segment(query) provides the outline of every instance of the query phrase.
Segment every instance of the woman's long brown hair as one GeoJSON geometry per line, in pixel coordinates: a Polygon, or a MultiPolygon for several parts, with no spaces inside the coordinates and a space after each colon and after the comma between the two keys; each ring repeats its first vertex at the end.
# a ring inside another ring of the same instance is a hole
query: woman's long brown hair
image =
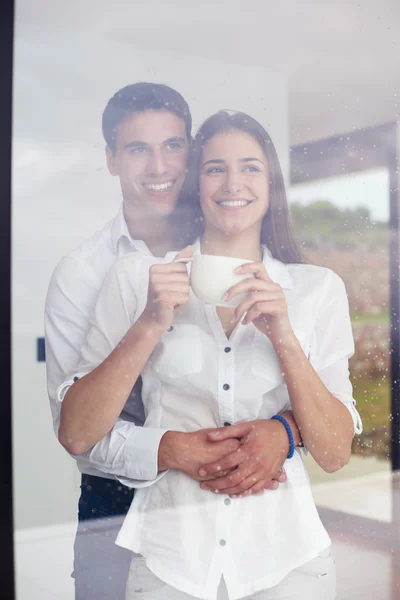
{"type": "Polygon", "coordinates": [[[200,128],[193,142],[189,171],[183,191],[183,204],[191,211],[190,226],[186,231],[186,241],[202,235],[204,229],[199,196],[199,176],[203,150],[208,141],[217,134],[223,131],[236,130],[242,131],[253,137],[260,145],[267,159],[269,176],[269,207],[262,223],[260,242],[269,249],[273,257],[285,263],[304,263],[300,249],[294,237],[291,225],[283,176],[276,150],[271,138],[262,126],[254,119],[245,113],[237,112],[232,114],[226,111],[220,111],[207,119],[200,128]]]}

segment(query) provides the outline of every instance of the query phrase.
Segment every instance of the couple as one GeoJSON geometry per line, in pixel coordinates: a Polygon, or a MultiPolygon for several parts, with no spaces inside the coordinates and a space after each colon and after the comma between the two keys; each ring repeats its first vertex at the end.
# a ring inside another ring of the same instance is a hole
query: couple
{"type": "Polygon", "coordinates": [[[55,427],[61,443],[76,457],[83,475],[75,553],[76,598],[116,597],[125,586],[122,566],[130,564],[126,598],[244,598],[256,593],[259,598],[335,598],[335,578],[329,538],[318,518],[300,453],[293,448],[303,442],[324,470],[335,471],[348,461],[354,429],[360,427],[348,375],[348,358],[354,351],[346,296],[342,281],[329,270],[303,264],[291,235],[283,179],[274,146],[264,129],[248,115],[220,112],[205,121],[192,145],[190,111],[180,95],[164,85],[136,84],[119,91],[109,102],[102,117],[109,171],[120,178],[124,207],[115,220],[60,263],[51,281],[46,308],[46,334],[49,387],[55,427]],[[231,256],[250,261],[241,271],[254,276],[229,290],[227,300],[244,293],[247,297],[234,309],[204,305],[190,293],[187,267],[178,260],[194,253],[231,256]],[[127,514],[115,543],[108,530],[85,535],[93,517],[127,514]],[[194,246],[176,252],[194,238],[194,246]],[[133,486],[137,491],[130,509],[133,486]],[[136,386],[141,374],[144,388],[136,386]]]}

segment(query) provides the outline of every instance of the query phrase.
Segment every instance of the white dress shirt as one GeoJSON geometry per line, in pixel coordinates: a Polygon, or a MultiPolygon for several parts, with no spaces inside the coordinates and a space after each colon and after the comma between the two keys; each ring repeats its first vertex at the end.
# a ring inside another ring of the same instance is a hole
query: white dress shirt
{"type": "MultiPolygon", "coordinates": [[[[238,499],[201,490],[198,483],[177,470],[167,471],[153,484],[136,492],[134,500],[117,539],[118,544],[146,557],[146,564],[161,580],[191,595],[208,600],[215,600],[221,576],[225,579],[230,599],[234,600],[278,584],[290,571],[313,558],[330,544],[330,539],[320,520],[312,497],[310,482],[299,450],[284,465],[288,480],[275,491],[238,499]]],[[[251,324],[237,326],[230,338],[226,337],[214,306],[202,304],[191,292],[188,303],[175,312],[173,329],[166,332],[154,350],[142,373],[143,385],[142,396],[146,413],[145,426],[187,431],[270,417],[290,408],[290,400],[277,357],[270,340],[251,324]]],[[[269,276],[282,287],[286,295],[290,321],[304,351],[328,389],[347,406],[353,417],[356,432],[360,432],[361,425],[352,395],[348,371],[348,360],[354,349],[346,292],[342,280],[329,269],[308,265],[287,265],[275,260],[264,250],[264,262],[269,276]]],[[[176,254],[170,253],[163,260],[137,254],[124,257],[110,270],[97,300],[94,322],[82,351],[81,359],[75,375],[80,377],[91,371],[106,358],[144,309],[147,299],[149,269],[152,264],[171,261],[176,254]]],[[[59,390],[60,402],[72,382],[70,378],[59,390]]]]}
{"type": "MultiPolygon", "coordinates": [[[[57,396],[57,389],[74,370],[78,362],[82,346],[89,331],[96,299],[104,279],[110,267],[120,258],[128,253],[137,252],[152,256],[144,242],[140,240],[132,240],[123,214],[122,205],[115,218],[105,225],[103,229],[87,240],[68,256],[64,257],[55,270],[50,282],[46,300],[45,316],[46,363],[48,391],[55,433],[58,434],[61,406],[57,396]]],[[[157,428],[153,429],[144,429],[135,425],[142,425],[144,421],[143,405],[140,398],[133,391],[115,427],[98,443],[89,451],[76,458],[79,470],[84,473],[111,478],[117,475],[140,480],[153,480],[157,474],[157,462],[159,442],[165,430],[157,428]]]]}

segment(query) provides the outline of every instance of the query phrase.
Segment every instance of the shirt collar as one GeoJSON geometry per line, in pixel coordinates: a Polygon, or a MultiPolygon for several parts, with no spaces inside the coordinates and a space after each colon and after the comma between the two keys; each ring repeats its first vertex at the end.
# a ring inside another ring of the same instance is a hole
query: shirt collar
{"type": "Polygon", "coordinates": [[[263,263],[269,276],[274,282],[279,284],[283,289],[292,289],[293,285],[293,282],[286,264],[272,257],[271,253],[267,247],[263,245],[263,263]]]}
{"type": "MultiPolygon", "coordinates": [[[[284,289],[291,289],[293,286],[293,282],[286,264],[272,257],[271,253],[267,247],[263,245],[263,263],[269,276],[274,282],[279,284],[284,289]]],[[[201,253],[200,244],[200,239],[197,239],[193,245],[194,254],[198,254],[201,253]]]]}
{"type": "Polygon", "coordinates": [[[125,253],[122,249],[127,248],[131,251],[139,251],[144,254],[151,255],[151,252],[143,240],[135,240],[131,237],[125,218],[123,210],[123,205],[122,203],[112,225],[112,240],[114,252],[119,256],[121,256],[125,253]]]}

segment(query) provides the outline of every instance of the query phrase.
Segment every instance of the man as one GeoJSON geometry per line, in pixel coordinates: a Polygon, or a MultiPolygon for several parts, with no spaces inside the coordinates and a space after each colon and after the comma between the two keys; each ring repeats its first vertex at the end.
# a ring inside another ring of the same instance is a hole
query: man
{"type": "MultiPolygon", "coordinates": [[[[137,487],[155,479],[159,471],[172,467],[181,468],[195,480],[212,480],[220,476],[223,492],[226,470],[216,468],[222,459],[227,460],[238,448],[238,438],[247,437],[240,450],[248,456],[247,472],[257,472],[257,481],[262,487],[274,489],[285,476],[279,472],[289,446],[285,428],[277,421],[254,422],[251,432],[246,424],[231,426],[232,434],[221,441],[212,441],[205,430],[186,434],[185,442],[173,432],[139,427],[145,421],[139,386],[133,390],[120,417],[111,431],[89,451],[84,452],[78,438],[69,440],[60,424],[62,397],[58,388],[72,372],[78,361],[80,350],[86,337],[97,295],[107,271],[118,258],[130,252],[140,252],[162,256],[168,251],[186,246],[188,228],[182,222],[187,214],[182,189],[185,177],[191,138],[191,118],[189,107],[180,94],[165,85],[138,82],[119,90],[108,103],[103,114],[103,132],[106,142],[107,165],[111,174],[119,178],[124,203],[114,220],[59,263],[52,277],[47,295],[45,320],[48,387],[55,432],[63,445],[76,459],[82,475],[81,496],[79,502],[79,523],[75,546],[74,572],[76,600],[112,598],[123,600],[131,554],[115,545],[116,527],[105,526],[101,518],[125,516],[133,497],[132,484],[137,487]]],[[[90,426],[90,419],[101,418],[80,407],[68,407],[68,416],[81,427],[90,426]]],[[[236,474],[234,493],[240,494],[246,490],[246,485],[236,474]]],[[[300,438],[295,423],[290,420],[298,443],[300,438]]]]}

